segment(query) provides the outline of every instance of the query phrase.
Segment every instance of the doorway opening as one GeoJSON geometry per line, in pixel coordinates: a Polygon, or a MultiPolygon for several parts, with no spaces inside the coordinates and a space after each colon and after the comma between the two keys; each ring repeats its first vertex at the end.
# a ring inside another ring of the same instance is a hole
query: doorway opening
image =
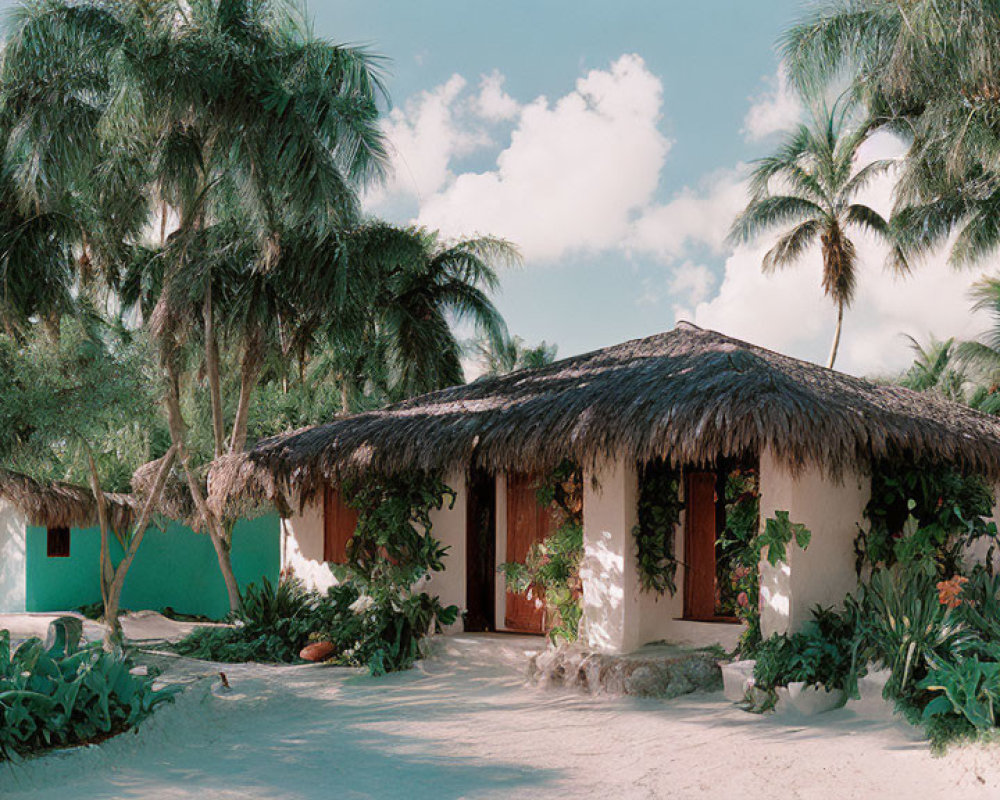
{"type": "Polygon", "coordinates": [[[483,469],[472,469],[468,477],[466,536],[466,611],[464,629],[469,632],[495,631],[496,551],[496,482],[493,475],[483,469]]]}

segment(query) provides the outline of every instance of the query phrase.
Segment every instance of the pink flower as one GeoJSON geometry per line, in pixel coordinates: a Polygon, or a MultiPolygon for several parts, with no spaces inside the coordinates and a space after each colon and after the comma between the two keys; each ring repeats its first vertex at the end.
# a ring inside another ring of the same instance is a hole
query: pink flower
{"type": "Polygon", "coordinates": [[[748,606],[749,602],[749,598],[747,593],[745,591],[741,591],[738,595],[736,599],[739,606],[744,608],[748,606]]]}

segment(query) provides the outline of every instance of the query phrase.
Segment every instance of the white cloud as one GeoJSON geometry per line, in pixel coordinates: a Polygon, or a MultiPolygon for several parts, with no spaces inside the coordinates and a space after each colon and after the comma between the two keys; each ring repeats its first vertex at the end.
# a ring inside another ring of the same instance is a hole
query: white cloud
{"type": "Polygon", "coordinates": [[[491,74],[482,76],[480,83],[480,90],[476,100],[476,108],[480,116],[489,121],[504,121],[516,118],[521,108],[520,104],[503,89],[505,78],[498,70],[494,70],[491,74]]]}
{"type": "Polygon", "coordinates": [[[634,224],[628,240],[628,248],[652,254],[665,261],[682,257],[693,244],[707,245],[714,254],[725,253],[725,240],[733,219],[747,201],[745,181],[738,170],[722,170],[708,177],[698,189],[684,188],[667,203],[648,207],[634,224]]]}
{"type": "Polygon", "coordinates": [[[787,130],[800,121],[803,111],[803,106],[796,92],[789,82],[785,66],[780,66],[776,75],[768,80],[769,88],[763,93],[751,99],[752,103],[745,117],[742,132],[747,140],[754,142],[765,139],[774,134],[787,130]]]}
{"type": "Polygon", "coordinates": [[[456,73],[446,82],[409,100],[402,108],[393,109],[383,124],[390,147],[391,177],[386,185],[375,190],[365,199],[367,203],[377,206],[390,198],[411,197],[419,199],[439,190],[452,178],[451,163],[454,158],[469,154],[490,141],[487,136],[462,124],[458,118],[459,110],[456,102],[466,88],[467,81],[456,73]]]}
{"type": "Polygon", "coordinates": [[[605,70],[593,70],[578,81],[574,90],[552,103],[542,96],[522,107],[508,147],[498,154],[493,170],[463,173],[422,203],[418,221],[452,236],[485,231],[517,242],[528,260],[554,261],[574,251],[599,250],[620,246],[627,239],[632,218],[651,203],[670,144],[657,128],[661,113],[662,85],[637,55],[624,55],[605,70]]]}

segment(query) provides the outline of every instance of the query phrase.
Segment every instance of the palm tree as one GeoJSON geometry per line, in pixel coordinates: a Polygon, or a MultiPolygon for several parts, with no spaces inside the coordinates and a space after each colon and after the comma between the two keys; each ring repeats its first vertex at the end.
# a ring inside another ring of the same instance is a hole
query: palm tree
{"type": "MultiPolygon", "coordinates": [[[[370,222],[343,233],[341,255],[355,279],[346,293],[339,295],[343,313],[331,318],[323,333],[337,350],[344,411],[348,411],[366,385],[372,385],[390,400],[398,400],[464,382],[462,348],[454,330],[454,323],[471,323],[489,342],[504,342],[508,334],[502,317],[488,296],[498,285],[497,269],[520,261],[516,248],[503,240],[486,236],[445,242],[437,232],[417,227],[397,227],[381,222],[370,222]]],[[[322,305],[328,308],[334,303],[323,300],[322,305]]]]}
{"type": "Polygon", "coordinates": [[[913,336],[905,335],[915,356],[911,366],[898,381],[900,385],[918,391],[928,391],[936,393],[956,402],[965,402],[963,387],[966,382],[966,376],[957,363],[957,347],[954,337],[941,342],[932,336],[926,345],[921,344],[913,336]]]}
{"type": "Polygon", "coordinates": [[[1000,244],[1000,171],[996,167],[1000,153],[1000,78],[996,66],[1000,61],[1000,18],[994,4],[979,0],[851,0],[827,0],[819,4],[805,20],[788,31],[782,42],[782,56],[798,85],[812,88],[840,80],[845,70],[850,72],[852,93],[865,103],[874,126],[888,127],[910,143],[897,188],[894,226],[912,252],[924,252],[939,245],[958,230],[951,258],[956,265],[970,264],[994,253],[1000,244]]]}
{"type": "Polygon", "coordinates": [[[477,339],[472,342],[470,349],[484,367],[484,374],[491,376],[507,374],[516,370],[537,368],[553,363],[557,354],[557,345],[543,341],[534,347],[528,347],[521,336],[512,336],[497,344],[488,339],[477,339]]]}
{"type": "Polygon", "coordinates": [[[865,128],[848,129],[848,106],[836,104],[831,110],[824,106],[814,115],[813,125],[801,125],[789,135],[775,155],[757,161],[750,180],[751,198],[747,207],[734,221],[730,234],[732,243],[750,242],[765,232],[781,227],[783,231],[777,242],[764,256],[762,268],[766,274],[793,265],[816,243],[820,244],[823,260],[822,283],[824,292],[837,306],[837,322],[827,367],[834,367],[840,341],[844,311],[854,301],[857,279],[857,254],[848,230],[867,231],[890,247],[886,266],[898,274],[906,274],[910,268],[886,220],[872,208],[857,201],[857,196],[874,178],[887,172],[894,162],[887,160],[874,161],[856,171],[855,166],[858,150],[865,137],[865,128]]]}
{"type": "Polygon", "coordinates": [[[158,344],[171,437],[179,464],[216,549],[234,610],[240,595],[229,561],[230,533],[206,503],[202,479],[186,445],[187,425],[180,403],[192,343],[200,342],[211,408],[215,454],[244,447],[248,404],[261,370],[261,354],[294,304],[285,287],[305,285],[287,270],[312,266],[284,248],[296,231],[307,230],[320,239],[357,218],[357,191],[380,174],[386,158],[376,109],[381,87],[376,63],[362,50],[342,47],[311,37],[279,2],[230,0],[147,0],[134,4],[101,0],[58,0],[24,6],[10,27],[0,74],[11,131],[29,132],[7,146],[25,154],[18,175],[24,197],[38,197],[49,183],[83,194],[98,213],[83,233],[112,283],[147,231],[153,209],[159,222],[160,244],[141,248],[131,263],[146,274],[132,281],[149,303],[147,320],[158,344]],[[239,391],[230,433],[226,436],[219,358],[221,336],[241,353],[239,391]],[[176,229],[166,237],[168,219],[176,229]]]}

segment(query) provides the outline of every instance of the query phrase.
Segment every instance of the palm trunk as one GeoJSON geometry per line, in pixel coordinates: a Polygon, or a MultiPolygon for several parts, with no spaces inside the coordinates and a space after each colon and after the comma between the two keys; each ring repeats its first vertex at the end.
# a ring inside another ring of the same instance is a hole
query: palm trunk
{"type": "Polygon", "coordinates": [[[260,362],[259,349],[255,341],[251,339],[246,342],[241,368],[241,377],[240,390],[229,448],[231,453],[242,452],[246,444],[249,413],[251,397],[260,372],[260,362]]]}
{"type": "Polygon", "coordinates": [[[841,336],[844,311],[844,305],[843,301],[838,301],[838,314],[836,327],[828,362],[827,367],[833,369],[838,352],[841,336]]]}
{"type": "Polygon", "coordinates": [[[238,582],[236,581],[229,556],[230,543],[221,522],[208,506],[205,496],[191,466],[185,440],[186,436],[186,427],[180,407],[178,378],[172,367],[168,364],[167,369],[168,386],[165,399],[171,439],[185,474],[189,490],[196,508],[204,523],[216,551],[229,599],[230,609],[233,613],[238,613],[242,604],[238,582]]]}
{"type": "Polygon", "coordinates": [[[212,420],[215,454],[216,459],[224,453],[224,424],[221,393],[221,380],[220,376],[218,343],[214,325],[214,314],[211,283],[206,290],[203,309],[205,336],[205,362],[211,400],[212,420]]]}

